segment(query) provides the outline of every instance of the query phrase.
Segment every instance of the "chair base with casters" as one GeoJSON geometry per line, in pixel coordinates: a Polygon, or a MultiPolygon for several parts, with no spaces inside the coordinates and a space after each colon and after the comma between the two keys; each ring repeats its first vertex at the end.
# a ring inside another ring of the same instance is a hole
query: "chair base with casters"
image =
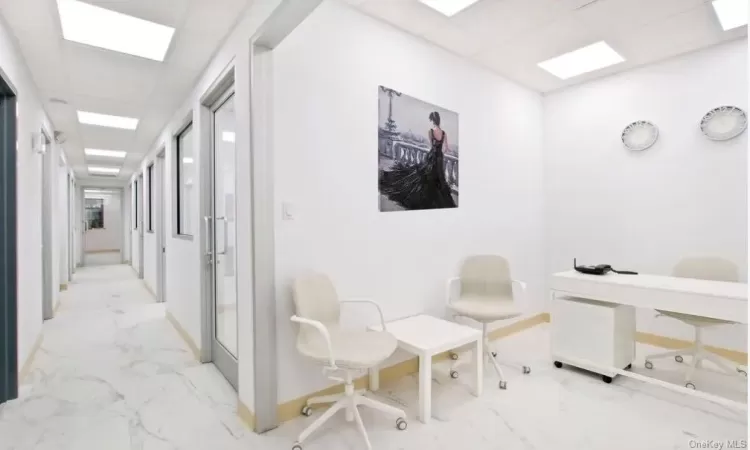
{"type": "MultiPolygon", "coordinates": [[[[495,370],[500,380],[498,385],[500,389],[507,390],[507,383],[500,363],[497,358],[497,352],[493,350],[489,339],[488,324],[483,322],[483,345],[485,356],[485,360],[491,362],[492,366],[495,370]]],[[[459,374],[457,369],[467,362],[459,361],[459,355],[452,351],[450,354],[451,359],[455,361],[452,365],[450,372],[451,378],[458,378],[459,374]]],[[[531,374],[531,368],[532,367],[516,363],[502,363],[505,365],[510,365],[520,367],[523,374],[531,374]]]]}
{"type": "Polygon", "coordinates": [[[372,448],[360,414],[357,407],[362,406],[368,407],[396,417],[396,427],[400,430],[405,430],[407,426],[406,415],[403,410],[369,398],[363,395],[366,390],[355,390],[351,372],[346,372],[345,391],[340,394],[310,398],[301,411],[304,416],[312,416],[312,405],[332,403],[330,407],[301,433],[291,450],[302,450],[302,444],[308,437],[322,426],[340,410],[344,410],[347,422],[355,422],[360,433],[364,439],[368,450],[372,448]]]}
{"type": "Polygon", "coordinates": [[[653,354],[646,357],[645,366],[648,370],[654,368],[653,360],[673,357],[678,363],[682,363],[684,360],[683,356],[692,356],[685,377],[685,387],[692,389],[697,389],[693,381],[693,376],[695,369],[702,366],[704,361],[709,360],[727,374],[747,378],[747,370],[740,367],[734,367],[729,364],[721,357],[705,349],[702,338],[702,329],[707,325],[693,324],[695,327],[695,341],[690,347],[653,354]]]}

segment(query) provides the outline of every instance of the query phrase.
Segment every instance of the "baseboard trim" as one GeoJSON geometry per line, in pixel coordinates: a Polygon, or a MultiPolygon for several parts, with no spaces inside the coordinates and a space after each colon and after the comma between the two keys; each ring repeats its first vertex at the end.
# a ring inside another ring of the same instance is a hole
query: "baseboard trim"
{"type": "Polygon", "coordinates": [[[145,280],[142,280],[145,287],[147,291],[151,294],[154,299],[157,299],[157,295],[155,293],[145,280]]]}
{"type": "Polygon", "coordinates": [[[62,283],[64,284],[60,284],[59,289],[60,292],[65,291],[68,289],[68,284],[66,283],[62,283]]]}
{"type": "Polygon", "coordinates": [[[175,329],[179,335],[187,345],[193,354],[193,355],[197,361],[200,361],[200,352],[198,348],[195,344],[193,340],[187,332],[182,326],[176,318],[167,310],[165,315],[167,319],[172,325],[175,329]]]}
{"type": "MultiPolygon", "coordinates": [[[[636,334],[636,342],[640,343],[668,349],[677,349],[690,347],[694,342],[655,334],[637,331],[636,334]]],[[[741,365],[747,365],[748,361],[748,353],[721,347],[707,345],[705,348],[715,354],[741,365]]],[[[547,318],[546,321],[550,322],[550,317],[549,313],[545,313],[547,318]]]]}
{"type": "Polygon", "coordinates": [[[255,431],[255,415],[242,401],[238,399],[237,409],[237,413],[240,418],[251,430],[255,431]]]}
{"type": "MultiPolygon", "coordinates": [[[[316,392],[283,403],[278,406],[277,417],[280,423],[288,421],[299,416],[308,399],[312,397],[330,395],[342,392],[344,384],[337,384],[316,392]]],[[[385,367],[380,370],[380,386],[393,383],[404,377],[418,372],[419,368],[418,358],[414,357],[391,366],[385,367]]],[[[547,322],[549,317],[548,313],[540,313],[507,326],[495,330],[490,333],[490,340],[500,339],[547,322]]],[[[355,389],[369,389],[369,377],[365,375],[355,380],[355,389]]],[[[433,357],[433,364],[449,359],[450,352],[444,352],[433,357]]]]}
{"type": "Polygon", "coordinates": [[[42,332],[40,332],[29,355],[23,365],[18,378],[20,384],[26,379],[31,372],[31,368],[36,354],[40,348],[43,342],[43,336],[42,332]]]}
{"type": "MultiPolygon", "coordinates": [[[[694,343],[690,341],[674,338],[643,332],[636,332],[636,341],[645,344],[670,349],[677,349],[689,347],[694,343]]],[[[747,365],[748,361],[748,354],[740,351],[719,347],[706,345],[705,349],[726,359],[741,365],[747,365]]]]}

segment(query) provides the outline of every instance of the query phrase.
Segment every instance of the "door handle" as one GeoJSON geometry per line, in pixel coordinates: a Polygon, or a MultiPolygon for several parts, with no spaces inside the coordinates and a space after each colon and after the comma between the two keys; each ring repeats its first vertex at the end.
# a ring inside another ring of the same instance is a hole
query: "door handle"
{"type": "Polygon", "coordinates": [[[204,237],[205,255],[207,260],[207,264],[212,264],[213,259],[212,247],[210,243],[210,232],[209,234],[210,226],[210,221],[213,216],[204,216],[204,237]]]}
{"type": "Polygon", "coordinates": [[[228,221],[226,217],[218,217],[217,216],[216,221],[222,221],[223,223],[223,231],[224,229],[223,238],[223,249],[220,251],[216,252],[217,256],[220,255],[226,255],[228,244],[228,221]]]}

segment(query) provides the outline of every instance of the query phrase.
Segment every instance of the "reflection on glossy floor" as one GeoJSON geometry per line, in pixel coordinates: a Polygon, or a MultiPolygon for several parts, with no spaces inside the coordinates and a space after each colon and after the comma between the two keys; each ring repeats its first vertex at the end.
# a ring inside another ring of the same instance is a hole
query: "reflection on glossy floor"
{"type": "MultiPolygon", "coordinates": [[[[321,413],[298,418],[263,436],[252,434],[236,416],[236,394],[212,365],[199,365],[164,317],[164,305],[156,304],[128,266],[81,268],[63,297],[57,318],[44,324],[44,343],[36,358],[22,398],[0,407],[0,450],[179,450],[233,449],[289,450],[297,434],[321,413]]],[[[548,358],[548,327],[540,326],[498,342],[500,354],[532,364],[533,371],[529,376],[508,368],[508,391],[497,390],[495,374],[487,368],[484,392],[481,398],[472,397],[462,378],[451,380],[444,365],[435,368],[433,395],[433,421],[426,426],[414,419],[417,391],[414,376],[385,387],[377,396],[405,408],[409,415],[409,429],[398,432],[392,419],[363,408],[362,412],[374,449],[400,450],[613,449],[689,449],[694,441],[706,440],[747,439],[747,414],[627,379],[617,379],[608,386],[597,377],[581,371],[554,368],[548,358]]],[[[305,444],[304,450],[351,450],[363,448],[357,429],[337,415],[305,444]]],[[[747,389],[742,380],[704,371],[697,379],[701,388],[740,400],[747,397],[747,389]]],[[[678,381],[681,373],[678,363],[665,361],[649,374],[678,381]]],[[[654,350],[639,345],[639,364],[642,368],[644,352],[654,350]]]]}
{"type": "Polygon", "coordinates": [[[25,382],[20,399],[0,407],[0,449],[140,450],[177,449],[237,449],[262,448],[257,442],[261,438],[251,433],[236,416],[236,394],[212,365],[199,365],[164,316],[164,305],[155,303],[128,265],[80,268],[68,290],[64,292],[57,318],[45,323],[43,344],[34,361],[32,374],[25,382]]]}
{"type": "Polygon", "coordinates": [[[93,266],[112,265],[117,265],[121,264],[121,254],[118,250],[113,252],[104,252],[86,253],[84,256],[84,265],[89,267],[93,266]]]}

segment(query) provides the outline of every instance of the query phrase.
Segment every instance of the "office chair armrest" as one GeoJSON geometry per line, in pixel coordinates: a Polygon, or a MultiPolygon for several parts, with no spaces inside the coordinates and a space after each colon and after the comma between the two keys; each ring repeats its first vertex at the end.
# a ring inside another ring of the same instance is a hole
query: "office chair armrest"
{"type": "Polygon", "coordinates": [[[295,315],[290,318],[291,321],[301,324],[308,325],[313,327],[321,333],[327,346],[328,353],[329,359],[330,369],[334,370],[338,369],[335,361],[332,346],[330,335],[328,330],[326,326],[321,322],[300,317],[295,315]]]}
{"type": "Polygon", "coordinates": [[[512,281],[512,284],[518,284],[523,294],[526,295],[527,287],[527,283],[519,280],[514,279],[510,281],[512,281]]]}
{"type": "Polygon", "coordinates": [[[446,296],[447,304],[451,304],[453,302],[454,296],[454,288],[458,283],[461,279],[459,277],[455,277],[449,279],[446,284],[446,296]]]}
{"type": "Polygon", "coordinates": [[[380,319],[383,332],[387,330],[386,329],[383,312],[379,304],[374,301],[367,299],[351,299],[349,300],[343,300],[339,303],[365,303],[370,304],[375,306],[378,312],[380,319]]]}

